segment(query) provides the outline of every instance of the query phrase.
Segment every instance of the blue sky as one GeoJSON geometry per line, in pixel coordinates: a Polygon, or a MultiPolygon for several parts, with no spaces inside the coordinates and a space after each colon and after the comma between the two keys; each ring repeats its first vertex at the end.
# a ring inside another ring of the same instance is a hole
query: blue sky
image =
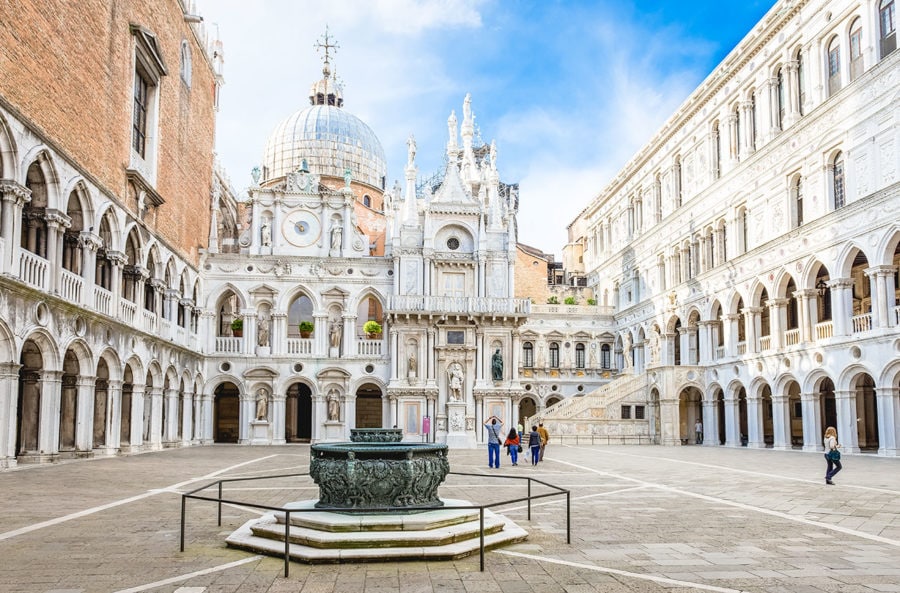
{"type": "Polygon", "coordinates": [[[329,3],[304,0],[200,0],[199,9],[212,35],[217,29],[225,47],[225,78],[217,129],[217,152],[239,193],[249,185],[249,169],[261,162],[267,137],[280,121],[308,105],[308,87],[321,76],[322,61],[314,46],[327,25],[340,46],[332,63],[344,86],[345,109],[367,122],[381,139],[388,161],[388,185],[403,177],[408,135],[416,135],[420,176],[428,176],[439,169],[447,138],[446,120],[452,108],[460,118],[465,93],[471,93],[476,122],[485,141],[497,140],[499,169],[504,182],[520,182],[519,240],[558,257],[566,240],[566,227],[574,218],[772,6],[768,1],[713,2],[706,0],[687,2],[448,0],[333,0],[329,3]]]}

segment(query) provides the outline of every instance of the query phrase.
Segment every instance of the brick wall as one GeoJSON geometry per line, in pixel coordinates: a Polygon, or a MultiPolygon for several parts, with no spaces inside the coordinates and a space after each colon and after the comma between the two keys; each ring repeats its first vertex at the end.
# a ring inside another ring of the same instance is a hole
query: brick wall
{"type": "MultiPolygon", "coordinates": [[[[136,204],[127,200],[126,171],[130,158],[133,92],[133,37],[128,26],[132,23],[142,26],[156,34],[168,73],[160,82],[157,174],[156,190],[166,202],[146,220],[149,228],[190,261],[197,262],[198,247],[205,246],[208,235],[215,118],[214,101],[215,76],[188,24],[184,22],[178,0],[0,0],[0,94],[41,134],[49,138],[74,160],[75,164],[133,212],[136,204]],[[180,80],[181,40],[187,40],[191,47],[193,81],[190,89],[180,80]]],[[[59,196],[62,210],[67,196],[59,196]]]]}
{"type": "Polygon", "coordinates": [[[517,247],[515,267],[515,298],[531,298],[536,305],[545,303],[550,293],[547,281],[547,275],[548,271],[547,260],[528,253],[517,247]]]}

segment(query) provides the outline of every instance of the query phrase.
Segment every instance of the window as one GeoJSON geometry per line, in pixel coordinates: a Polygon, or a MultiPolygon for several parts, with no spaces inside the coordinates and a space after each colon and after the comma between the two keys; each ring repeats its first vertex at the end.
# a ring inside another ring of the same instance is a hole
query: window
{"type": "Polygon", "coordinates": [[[851,26],[849,37],[850,65],[850,81],[854,80],[863,73],[863,62],[861,46],[861,19],[857,18],[851,26]]]}
{"type": "Polygon", "coordinates": [[[626,405],[622,405],[621,408],[621,418],[624,419],[631,419],[631,406],[626,405]]]}
{"type": "Polygon", "coordinates": [[[465,273],[444,273],[444,296],[453,297],[461,297],[465,296],[465,273]]]}
{"type": "Polygon", "coordinates": [[[526,368],[533,368],[534,364],[534,347],[532,342],[523,342],[523,366],[526,368]]]}
{"type": "Polygon", "coordinates": [[[611,362],[611,349],[609,344],[603,344],[601,347],[601,367],[604,369],[609,369],[611,362]]]}
{"type": "Polygon", "coordinates": [[[755,92],[750,94],[749,119],[749,135],[748,142],[749,146],[752,151],[756,151],[757,125],[757,110],[755,92]]]}
{"type": "Polygon", "coordinates": [[[559,343],[553,342],[549,345],[550,367],[553,368],[559,368],[559,343]]]}
{"type": "Polygon", "coordinates": [[[636,405],[634,408],[634,419],[641,420],[645,419],[645,406],[641,405],[636,405]]]}
{"type": "Polygon", "coordinates": [[[776,123],[778,130],[782,130],[785,117],[786,104],[785,99],[785,89],[783,69],[779,68],[776,74],[776,104],[775,109],[776,119],[776,123]]]}
{"type": "Polygon", "coordinates": [[[797,69],[798,87],[798,112],[802,117],[804,114],[804,106],[806,99],[804,73],[804,64],[802,54],[802,50],[798,50],[796,56],[797,69]]]}
{"type": "Polygon", "coordinates": [[[581,369],[585,368],[585,345],[581,343],[576,344],[575,351],[575,367],[581,369]]]}
{"type": "Polygon", "coordinates": [[[720,178],[721,174],[721,140],[720,135],[719,122],[717,121],[713,123],[712,135],[713,149],[713,161],[712,166],[714,179],[720,178]]]}
{"type": "Polygon", "coordinates": [[[740,107],[736,104],[732,111],[732,132],[731,157],[735,160],[740,160],[741,148],[741,128],[740,107]]]}
{"type": "Polygon", "coordinates": [[[675,209],[682,207],[682,200],[683,196],[682,191],[682,172],[680,155],[675,157],[675,163],[673,168],[674,182],[674,187],[675,209]]]}
{"type": "Polygon", "coordinates": [[[832,188],[834,209],[842,208],[845,204],[845,184],[844,161],[842,153],[837,153],[834,158],[832,166],[832,188]]]}
{"type": "Polygon", "coordinates": [[[739,208],[737,217],[738,227],[737,247],[741,253],[745,253],[748,249],[749,229],[749,219],[748,212],[746,207],[739,208]]]}
{"type": "MultiPolygon", "coordinates": [[[[131,30],[134,40],[134,55],[135,61],[132,109],[132,152],[129,169],[139,174],[144,184],[154,184],[156,176],[156,130],[158,123],[158,107],[159,87],[161,80],[167,73],[158,41],[154,33],[138,25],[131,25],[131,30]]],[[[182,61],[186,57],[182,46],[182,61]]]]}
{"type": "Polygon", "coordinates": [[[367,194],[363,196],[363,205],[367,207],[371,207],[371,197],[367,194]]]}
{"type": "Polygon", "coordinates": [[[134,82],[134,99],[133,114],[132,147],[135,152],[143,158],[146,158],[146,143],[147,127],[148,105],[148,94],[149,84],[144,76],[140,72],[136,72],[134,82]]]}
{"type": "Polygon", "coordinates": [[[880,41],[881,58],[885,57],[896,49],[896,32],[895,9],[895,0],[881,0],[879,7],[880,41]]]}
{"type": "Polygon", "coordinates": [[[794,228],[800,227],[804,223],[803,210],[803,196],[802,179],[801,175],[797,174],[794,179],[791,185],[792,220],[794,228]]]}
{"type": "Polygon", "coordinates": [[[185,85],[189,88],[191,87],[192,79],[192,64],[190,47],[187,40],[183,40],[181,46],[181,68],[180,72],[181,78],[185,85]]]}
{"type": "Polygon", "coordinates": [[[828,48],[827,57],[828,88],[829,97],[841,89],[840,71],[840,56],[839,39],[835,36],[829,44],[828,48]]]}

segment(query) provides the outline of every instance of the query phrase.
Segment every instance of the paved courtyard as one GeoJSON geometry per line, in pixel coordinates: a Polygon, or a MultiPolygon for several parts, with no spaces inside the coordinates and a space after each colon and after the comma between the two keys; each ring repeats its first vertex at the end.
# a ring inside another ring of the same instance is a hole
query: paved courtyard
{"type": "MultiPolygon", "coordinates": [[[[539,469],[525,464],[488,470],[485,450],[451,452],[452,471],[492,473],[484,478],[451,476],[441,490],[441,496],[489,502],[523,496],[526,488],[496,475],[535,475],[572,491],[572,544],[565,544],[565,501],[552,498],[535,504],[530,523],[521,504],[497,507],[531,533],[526,542],[487,553],[485,571],[480,573],[477,556],[451,562],[411,562],[311,566],[292,562],[289,578],[284,578],[282,560],[225,548],[224,536],[261,512],[237,506],[225,506],[221,528],[215,523],[215,508],[211,503],[189,502],[186,552],[178,552],[180,493],[221,477],[252,476],[307,471],[309,446],[249,447],[219,445],[11,470],[0,474],[0,591],[54,593],[137,591],[193,593],[232,592],[375,593],[390,592],[552,593],[625,592],[900,592],[900,459],[848,456],[834,486],[825,486],[822,454],[696,447],[552,446],[539,469]]],[[[310,480],[279,480],[238,483],[225,492],[242,500],[274,505],[317,496],[310,480]]]]}

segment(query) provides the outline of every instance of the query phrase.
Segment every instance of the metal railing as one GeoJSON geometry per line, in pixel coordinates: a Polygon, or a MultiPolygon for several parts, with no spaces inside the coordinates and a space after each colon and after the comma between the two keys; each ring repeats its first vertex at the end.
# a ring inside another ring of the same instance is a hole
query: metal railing
{"type": "MultiPolygon", "coordinates": [[[[278,475],[220,479],[182,494],[181,505],[180,536],[180,551],[184,553],[186,526],[186,507],[187,499],[191,499],[217,503],[217,526],[222,527],[222,504],[228,504],[276,512],[285,513],[284,556],[284,576],[289,577],[291,514],[309,512],[347,514],[358,514],[408,511],[403,507],[386,507],[359,509],[289,508],[285,506],[275,506],[223,498],[223,487],[224,483],[299,477],[309,477],[309,472],[278,475]],[[218,489],[215,497],[197,494],[214,487],[218,489]]],[[[571,545],[571,495],[570,491],[532,477],[456,472],[450,471],[448,475],[519,480],[527,480],[527,496],[485,504],[455,505],[447,505],[428,507],[415,507],[416,512],[435,510],[479,510],[479,545],[480,571],[484,572],[485,543],[484,514],[487,508],[508,505],[527,501],[527,521],[531,520],[532,501],[548,497],[566,495],[566,543],[571,545]],[[553,492],[532,495],[532,482],[551,488],[553,492]]]]}

